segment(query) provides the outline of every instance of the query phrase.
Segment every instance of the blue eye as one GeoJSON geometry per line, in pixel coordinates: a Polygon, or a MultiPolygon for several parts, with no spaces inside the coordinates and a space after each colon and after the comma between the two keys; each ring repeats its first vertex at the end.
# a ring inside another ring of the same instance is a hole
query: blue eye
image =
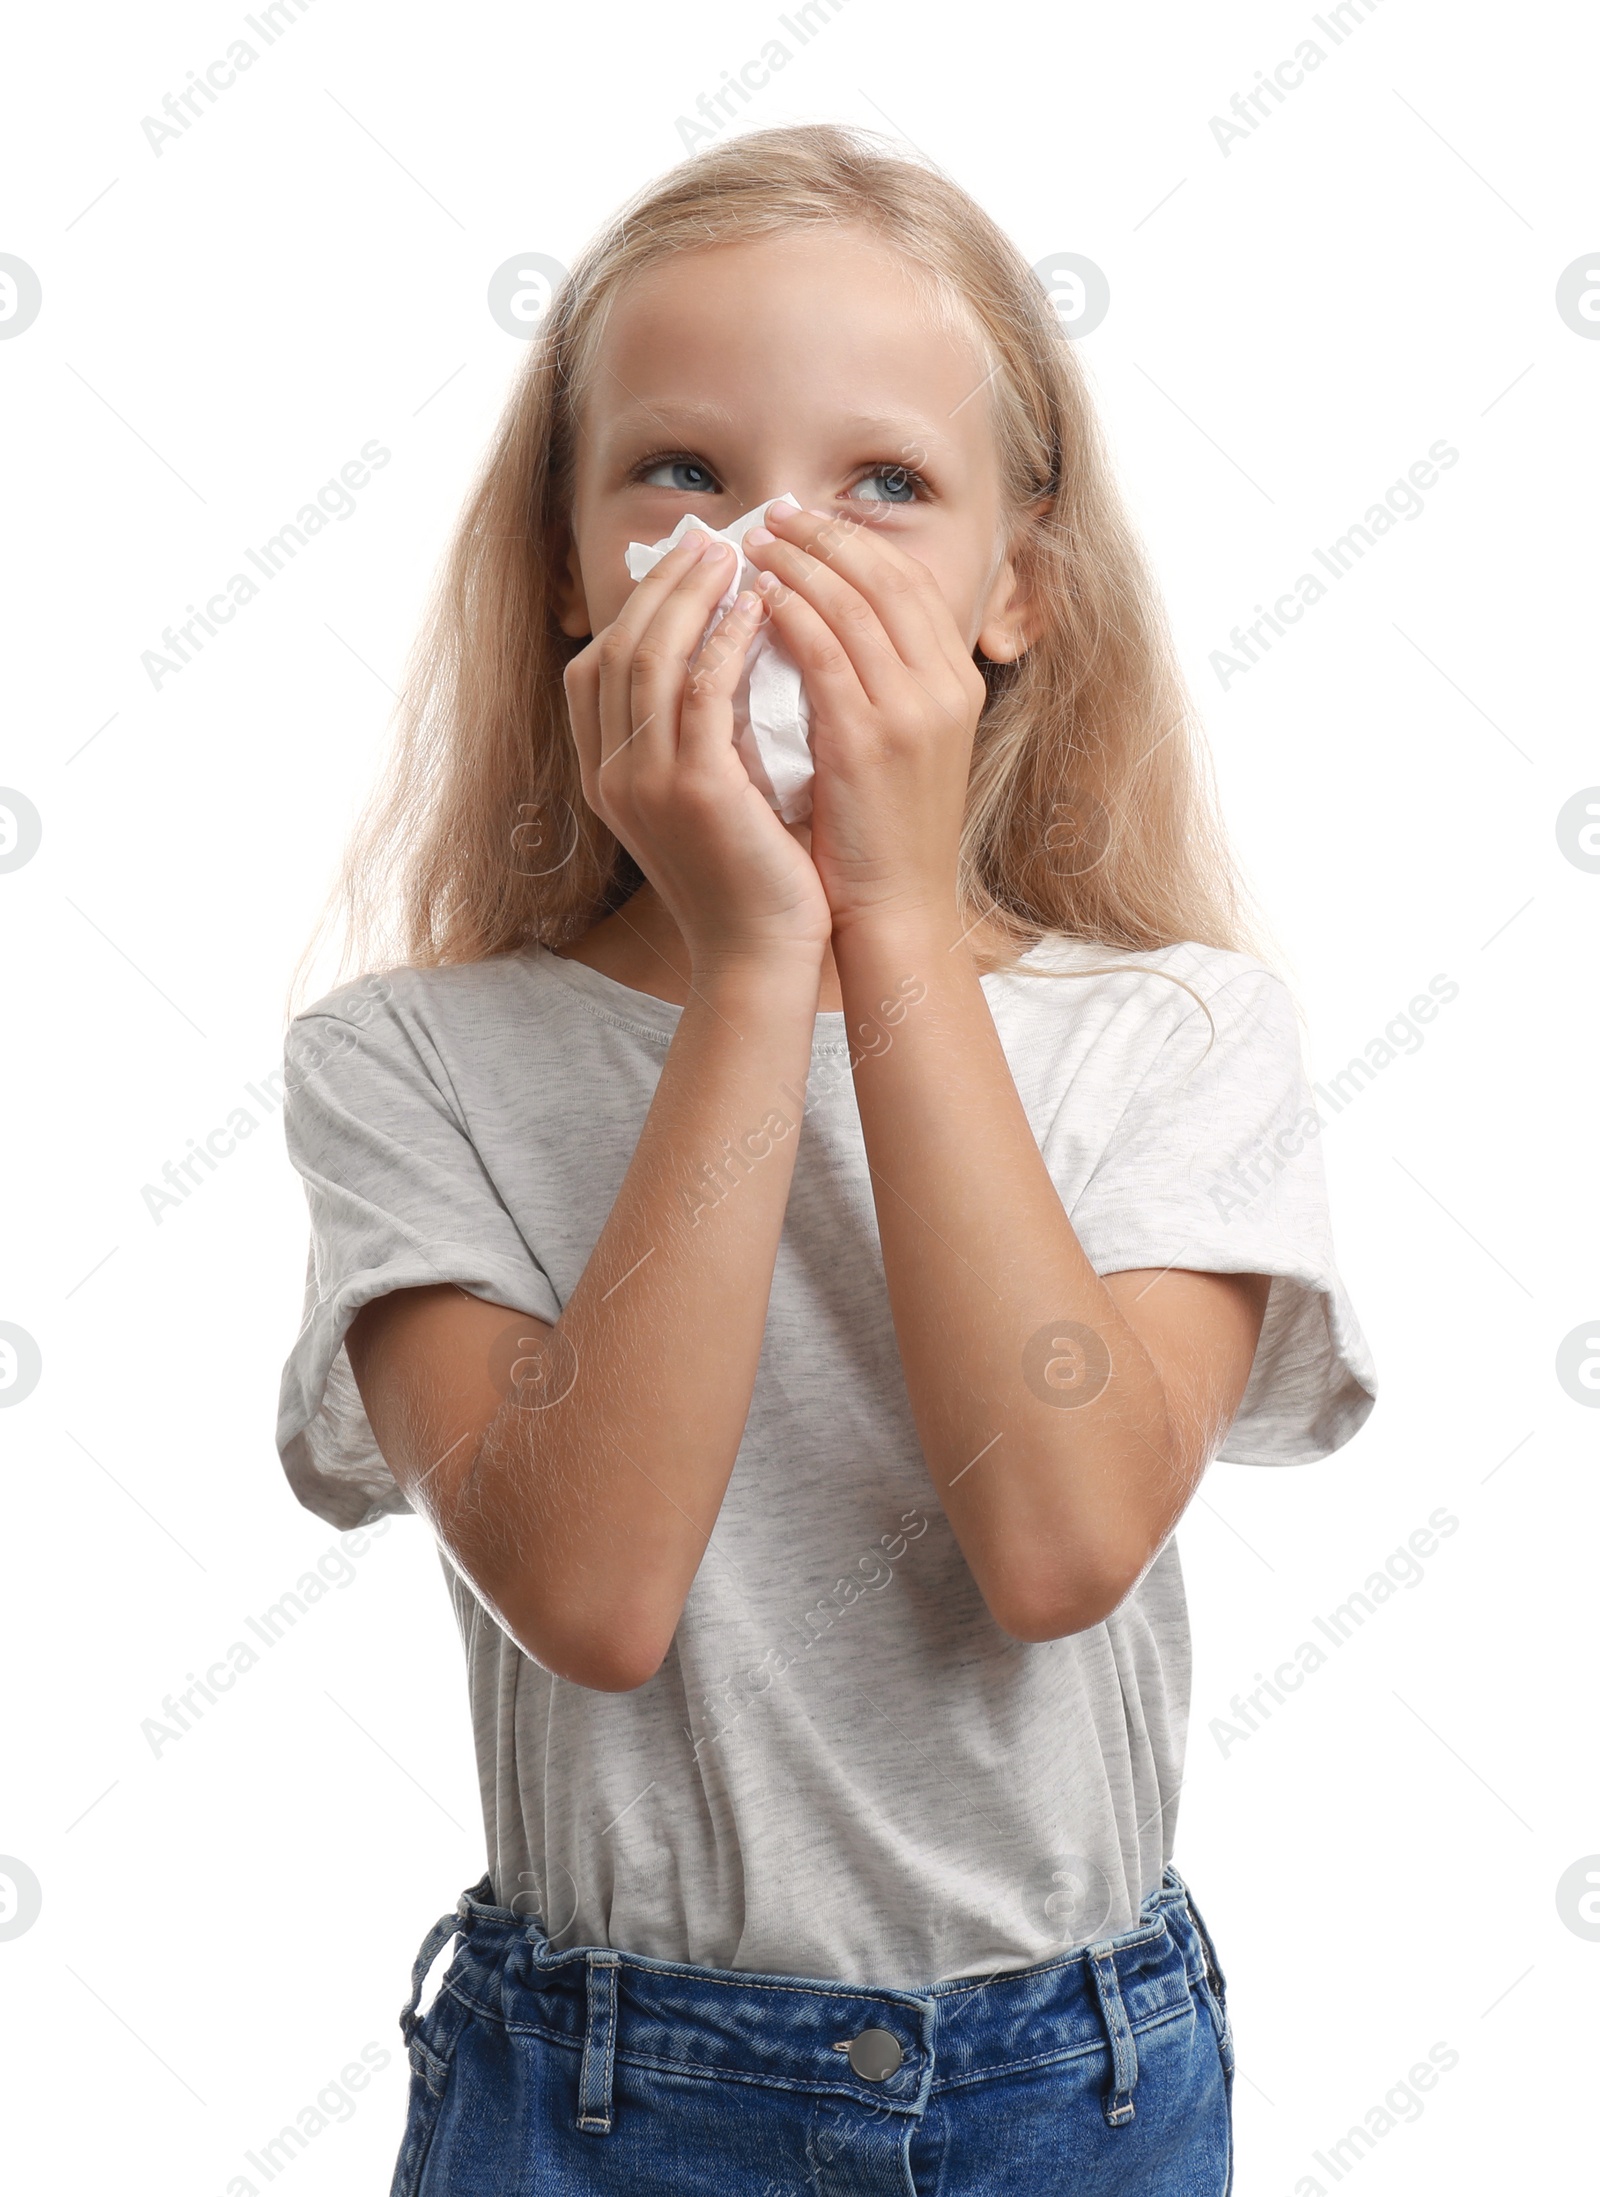
{"type": "Polygon", "coordinates": [[[660,461],[650,467],[641,477],[646,485],[669,487],[680,492],[699,493],[716,493],[715,479],[706,467],[694,461],[676,459],[660,461]],[[665,480],[657,477],[663,474],[671,476],[665,480]]]}
{"type": "Polygon", "coordinates": [[[851,493],[862,500],[906,504],[916,501],[918,476],[903,466],[882,466],[864,478],[851,493]]]}

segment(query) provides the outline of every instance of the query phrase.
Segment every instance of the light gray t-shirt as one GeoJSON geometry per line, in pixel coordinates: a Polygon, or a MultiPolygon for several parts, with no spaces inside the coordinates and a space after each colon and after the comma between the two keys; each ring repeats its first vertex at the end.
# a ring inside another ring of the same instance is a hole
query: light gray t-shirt
{"type": "MultiPolygon", "coordinates": [[[[920,1455],[897,1349],[842,1013],[821,1013],[749,1421],[716,1525],[665,1662],[640,1689],[610,1694],[560,1680],[520,1651],[440,1551],[465,1648],[494,1897],[543,1923],[558,1946],[599,1945],[675,1961],[902,1988],[1033,1963],[1129,1928],[1172,1854],[1189,1703],[1190,1639],[1175,1540],[1110,1618],[1082,1634],[1036,1645],[1014,1641],[989,1616],[920,1455]]],[[[410,1508],[375,1446],[342,1346],[354,1312],[386,1291],[443,1281],[553,1323],[580,1280],[631,1160],[681,1009],[536,947],[481,964],[365,978],[296,1018],[287,1046],[286,1137],[308,1192],[313,1233],[305,1321],[286,1367],[277,1440],[299,1500],[341,1529],[410,1508]]],[[[990,974],[981,980],[1023,1103],[1062,1202],[1097,1273],[1172,1266],[1273,1276],[1255,1366],[1222,1458],[1250,1465],[1323,1458],[1358,1431],[1376,1396],[1372,1359],[1332,1259],[1321,1154],[1291,999],[1281,980],[1245,956],[1190,944],[1141,955],[1050,938],[1027,961],[1078,975],[990,974]]]]}

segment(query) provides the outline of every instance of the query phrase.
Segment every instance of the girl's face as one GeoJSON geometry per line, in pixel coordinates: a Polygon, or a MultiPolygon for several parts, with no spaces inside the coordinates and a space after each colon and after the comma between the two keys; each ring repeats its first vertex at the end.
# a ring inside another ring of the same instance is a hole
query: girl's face
{"type": "Polygon", "coordinates": [[[940,328],[920,302],[897,253],[861,230],[833,227],[682,253],[647,270],[617,295],[596,350],[580,409],[570,546],[562,595],[562,630],[575,637],[598,633],[614,619],[632,590],[624,555],[630,541],[654,543],[691,511],[716,529],[786,490],[804,506],[872,523],[930,570],[967,642],[1002,660],[1019,653],[1025,623],[1011,564],[984,364],[972,339],[940,328]]]}

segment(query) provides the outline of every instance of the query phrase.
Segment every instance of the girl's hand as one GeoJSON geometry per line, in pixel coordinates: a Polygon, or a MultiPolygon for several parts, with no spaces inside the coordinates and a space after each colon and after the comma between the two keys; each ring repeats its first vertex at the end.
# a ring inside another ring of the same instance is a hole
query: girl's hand
{"type": "Polygon", "coordinates": [[[834,515],[769,506],[770,529],[752,529],[745,537],[746,554],[770,577],[760,584],[778,634],[801,669],[810,703],[814,777],[811,856],[827,895],[835,933],[883,917],[950,919],[957,907],[957,855],[966,802],[972,741],[988,690],[928,567],[868,528],[834,515]]]}
{"type": "Polygon", "coordinates": [[[695,529],[637,585],[618,616],[570,662],[564,680],[587,803],[636,859],[676,922],[697,967],[710,957],[743,957],[799,948],[820,958],[832,929],[827,897],[812,861],[753,784],[733,744],[732,698],[746,651],[766,612],[755,594],[741,596],[702,649],[699,639],[728,581],[734,552],[700,528],[695,529]]]}

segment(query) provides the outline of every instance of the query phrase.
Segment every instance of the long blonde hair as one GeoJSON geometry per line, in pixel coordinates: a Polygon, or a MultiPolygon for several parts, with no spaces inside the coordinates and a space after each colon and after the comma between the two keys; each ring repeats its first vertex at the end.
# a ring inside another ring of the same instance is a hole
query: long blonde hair
{"type": "Polygon", "coordinates": [[[897,249],[937,306],[960,315],[989,355],[989,392],[1015,560],[1034,585],[1043,627],[1018,661],[982,666],[990,690],[975,735],[957,881],[964,918],[1002,942],[979,961],[1001,968],[1049,932],[1142,952],[1185,941],[1263,953],[1216,807],[1204,744],[1144,554],[1121,503],[1081,365],[1042,286],[1011,242],[959,187],[865,131],[815,124],[753,132],[690,157],[624,207],[584,251],[552,299],[467,501],[407,672],[391,769],[359,824],[318,935],[343,914],[343,971],[475,962],[532,945],[566,946],[631,895],[643,880],[634,860],[584,802],[561,678],[581,642],[560,634],[551,576],[570,510],[577,416],[589,360],[620,286],[670,254],[817,226],[855,225],[897,249]]]}

